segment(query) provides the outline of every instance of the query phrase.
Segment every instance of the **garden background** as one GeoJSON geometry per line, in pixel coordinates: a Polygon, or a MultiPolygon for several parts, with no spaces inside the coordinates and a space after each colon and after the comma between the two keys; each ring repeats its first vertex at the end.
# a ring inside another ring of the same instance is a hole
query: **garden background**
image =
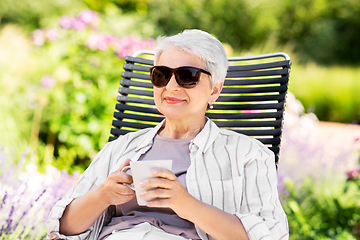
{"type": "Polygon", "coordinates": [[[170,1],[159,0],[0,0],[0,228],[0,239],[43,239],[46,233],[45,222],[52,206],[76,181],[79,175],[108,140],[124,56],[128,55],[139,49],[154,49],[156,36],[177,33],[184,29],[197,28],[210,32],[223,42],[229,56],[260,54],[282,51],[290,55],[292,64],[282,146],[278,174],[281,200],[289,219],[290,239],[360,239],[360,170],[359,163],[360,129],[358,124],[360,120],[360,1],[354,0],[177,0],[170,1]]]}

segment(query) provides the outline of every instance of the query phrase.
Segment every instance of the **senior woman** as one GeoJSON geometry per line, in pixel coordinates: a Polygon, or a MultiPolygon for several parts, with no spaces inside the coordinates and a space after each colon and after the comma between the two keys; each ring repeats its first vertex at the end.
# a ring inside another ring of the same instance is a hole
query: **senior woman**
{"type": "Polygon", "coordinates": [[[53,208],[49,216],[48,229],[48,239],[143,239],[147,240],[176,239],[288,239],[287,219],[278,198],[274,154],[257,140],[225,129],[220,129],[210,120],[205,117],[205,112],[219,97],[228,66],[227,56],[221,43],[208,33],[198,30],[187,30],[174,36],[159,38],[155,56],[155,65],[151,70],[151,80],[154,86],[154,98],[157,109],[165,116],[165,120],[155,127],[127,134],[107,144],[98,154],[80,178],[76,186],[65,195],[53,208]],[[132,184],[132,176],[120,170],[132,161],[173,159],[172,171],[160,169],[152,170],[153,178],[142,182],[141,186],[149,190],[144,192],[141,197],[156,200],[147,201],[145,206],[138,206],[133,191],[123,183],[132,184]]]}

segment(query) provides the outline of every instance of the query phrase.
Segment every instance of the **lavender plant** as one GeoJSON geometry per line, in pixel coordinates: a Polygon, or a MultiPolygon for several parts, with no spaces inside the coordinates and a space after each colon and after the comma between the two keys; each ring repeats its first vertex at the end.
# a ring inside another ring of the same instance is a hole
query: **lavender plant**
{"type": "MultiPolygon", "coordinates": [[[[319,121],[315,115],[311,113],[307,114],[304,113],[304,108],[292,93],[288,93],[287,106],[284,119],[282,145],[280,155],[280,162],[278,174],[280,185],[280,190],[284,185],[284,180],[291,179],[299,186],[308,178],[315,184],[320,184],[329,182],[333,182],[337,180],[342,181],[346,180],[346,172],[354,169],[358,166],[359,150],[359,140],[355,130],[358,126],[347,126],[346,130],[344,125],[339,139],[339,134],[335,134],[334,126],[330,126],[326,129],[320,129],[320,125],[319,121]]],[[[358,129],[358,133],[360,136],[360,130],[358,129]]]]}
{"type": "Polygon", "coordinates": [[[0,147],[0,165],[2,166],[0,172],[0,240],[23,239],[44,239],[46,235],[46,226],[47,216],[53,206],[76,182],[78,177],[78,173],[70,175],[63,171],[62,172],[51,166],[46,166],[46,174],[40,174],[37,170],[36,164],[25,164],[33,157],[28,153],[23,153],[19,159],[14,159],[14,157],[5,153],[4,149],[0,147]]]}

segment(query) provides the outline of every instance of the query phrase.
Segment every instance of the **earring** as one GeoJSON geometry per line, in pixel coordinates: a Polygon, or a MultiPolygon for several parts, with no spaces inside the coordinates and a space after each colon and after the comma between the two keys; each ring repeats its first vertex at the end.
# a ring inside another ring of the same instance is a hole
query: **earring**
{"type": "Polygon", "coordinates": [[[212,109],[213,109],[213,105],[211,104],[209,104],[209,108],[212,109]]]}

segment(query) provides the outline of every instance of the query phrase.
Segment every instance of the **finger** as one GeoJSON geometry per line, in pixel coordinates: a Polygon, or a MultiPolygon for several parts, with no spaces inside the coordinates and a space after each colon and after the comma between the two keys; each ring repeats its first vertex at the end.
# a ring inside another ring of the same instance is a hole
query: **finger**
{"type": "Polygon", "coordinates": [[[168,203],[170,201],[167,199],[156,199],[152,200],[146,201],[146,205],[147,207],[164,208],[168,208],[170,207],[168,203]]]}
{"type": "Polygon", "coordinates": [[[114,174],[113,172],[113,177],[115,181],[115,182],[120,183],[126,183],[130,184],[133,183],[133,179],[132,176],[126,173],[122,172],[115,172],[114,174]]]}
{"type": "Polygon", "coordinates": [[[158,189],[153,189],[143,192],[139,195],[141,198],[148,199],[169,199],[171,196],[169,191],[165,189],[156,188],[158,189]]]}
{"type": "Polygon", "coordinates": [[[127,196],[135,195],[135,191],[130,188],[127,186],[123,184],[117,184],[116,187],[116,194],[120,195],[127,196]]]}
{"type": "Polygon", "coordinates": [[[151,178],[144,181],[140,183],[140,187],[148,189],[154,188],[158,188],[169,189],[172,187],[172,183],[174,183],[170,180],[165,178],[154,177],[156,178],[151,178]]]}
{"type": "Polygon", "coordinates": [[[120,166],[118,170],[116,171],[121,172],[122,170],[125,166],[129,166],[129,165],[131,161],[131,159],[126,159],[120,166]]]}
{"type": "Polygon", "coordinates": [[[156,168],[154,169],[152,169],[152,173],[155,177],[164,178],[168,179],[173,181],[177,179],[177,178],[173,172],[169,170],[156,168]]]}
{"type": "Polygon", "coordinates": [[[127,183],[131,184],[133,181],[133,180],[132,176],[124,172],[118,171],[111,173],[108,178],[110,180],[117,183],[127,183]]]}

